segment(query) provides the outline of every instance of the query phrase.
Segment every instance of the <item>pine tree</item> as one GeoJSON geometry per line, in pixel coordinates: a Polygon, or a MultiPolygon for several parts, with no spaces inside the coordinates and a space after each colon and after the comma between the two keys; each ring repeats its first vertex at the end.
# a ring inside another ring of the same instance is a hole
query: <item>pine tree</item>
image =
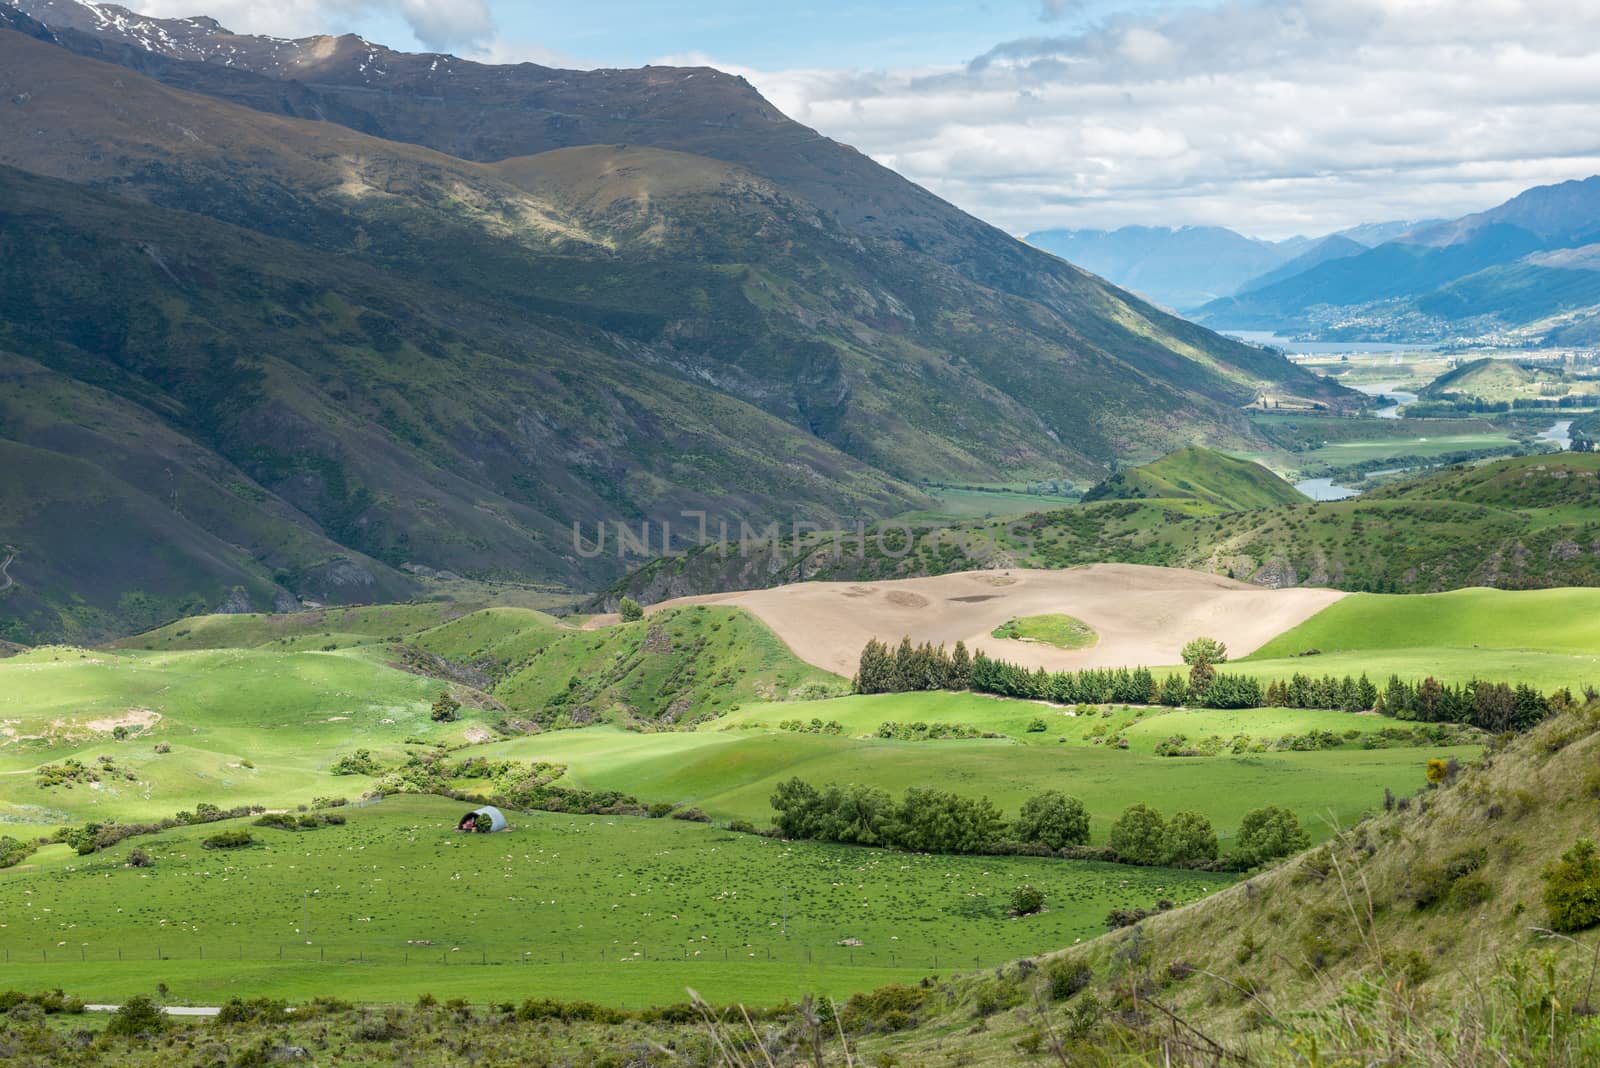
{"type": "Polygon", "coordinates": [[[972,666],[971,658],[963,641],[957,640],[951,657],[950,670],[947,684],[949,689],[956,690],[966,690],[971,686],[972,666]]]}

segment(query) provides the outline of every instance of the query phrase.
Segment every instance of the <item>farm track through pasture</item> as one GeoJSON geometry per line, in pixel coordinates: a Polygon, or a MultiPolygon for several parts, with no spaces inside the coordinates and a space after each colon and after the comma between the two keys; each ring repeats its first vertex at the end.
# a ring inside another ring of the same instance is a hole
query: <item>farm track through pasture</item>
{"type": "Polygon", "coordinates": [[[16,584],[14,579],[8,574],[8,569],[18,553],[14,548],[7,546],[5,560],[0,561],[0,592],[7,590],[16,584]]]}

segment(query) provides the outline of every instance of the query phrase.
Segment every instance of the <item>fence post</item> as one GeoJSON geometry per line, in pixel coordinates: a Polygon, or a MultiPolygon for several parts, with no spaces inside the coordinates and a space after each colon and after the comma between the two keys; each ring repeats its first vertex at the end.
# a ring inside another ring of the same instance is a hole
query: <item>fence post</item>
{"type": "Polygon", "coordinates": [[[80,945],[80,960],[86,960],[86,948],[80,945]]]}
{"type": "Polygon", "coordinates": [[[203,961],[204,957],[203,948],[202,944],[199,948],[199,959],[203,961]]]}

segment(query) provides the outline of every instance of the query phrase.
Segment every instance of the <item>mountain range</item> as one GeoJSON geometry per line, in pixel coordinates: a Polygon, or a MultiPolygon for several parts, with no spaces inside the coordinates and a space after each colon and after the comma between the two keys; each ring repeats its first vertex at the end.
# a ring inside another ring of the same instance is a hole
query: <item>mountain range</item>
{"type": "Polygon", "coordinates": [[[1387,222],[1360,226],[1321,238],[1295,237],[1275,242],[1248,237],[1230,229],[1214,226],[1163,227],[1127,226],[1116,230],[1054,229],[1031,232],[1024,237],[1028,243],[1084,267],[1163,306],[1181,310],[1196,309],[1216,299],[1260,287],[1280,278],[1300,273],[1324,261],[1355,255],[1427,222],[1387,222]]]}
{"type": "Polygon", "coordinates": [[[1600,340],[1600,176],[1530,189],[1493,209],[1410,231],[1367,250],[1263,277],[1196,310],[1195,318],[1216,327],[1310,334],[1329,340],[1427,341],[1484,340],[1584,345],[1600,340]]]}
{"type": "Polygon", "coordinates": [[[200,608],[244,609],[405,597],[433,574],[594,589],[638,562],[578,551],[572,524],[678,522],[684,510],[751,524],[881,517],[923,505],[922,482],[1100,476],[1114,459],[1200,442],[1236,446],[1256,439],[1239,409],[1265,389],[1340,409],[1360,398],[1263,350],[1221,338],[976,220],[853,150],[785,118],[743,80],[708,68],[572,71],[399,53],[351,36],[285,40],[232,34],[210,18],[157,20],[115,6],[33,0],[0,10],[0,495],[0,547],[14,555],[0,605],[0,637],[22,641],[116,633],[200,608]]]}

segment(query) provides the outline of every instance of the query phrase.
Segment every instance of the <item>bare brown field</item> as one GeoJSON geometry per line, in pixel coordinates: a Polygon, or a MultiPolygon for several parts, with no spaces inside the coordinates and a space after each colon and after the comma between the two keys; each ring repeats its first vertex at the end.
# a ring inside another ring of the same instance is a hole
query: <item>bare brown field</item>
{"type": "Polygon", "coordinates": [[[846,676],[854,672],[862,646],[873,637],[895,644],[902,637],[951,645],[961,639],[973,650],[1021,664],[1055,669],[1175,664],[1185,641],[1202,634],[1224,640],[1233,656],[1244,655],[1343,597],[1342,591],[1314,588],[1269,590],[1219,576],[1190,570],[1121,564],[1099,564],[1063,570],[987,570],[932,577],[869,583],[806,582],[770,589],[682,598],[651,607],[651,611],[689,604],[721,604],[746,608],[773,629],[803,660],[846,676]],[[1099,634],[1099,642],[1089,649],[1063,650],[1038,643],[992,638],[991,631],[1010,618],[1060,612],[1083,620],[1099,634]]]}

